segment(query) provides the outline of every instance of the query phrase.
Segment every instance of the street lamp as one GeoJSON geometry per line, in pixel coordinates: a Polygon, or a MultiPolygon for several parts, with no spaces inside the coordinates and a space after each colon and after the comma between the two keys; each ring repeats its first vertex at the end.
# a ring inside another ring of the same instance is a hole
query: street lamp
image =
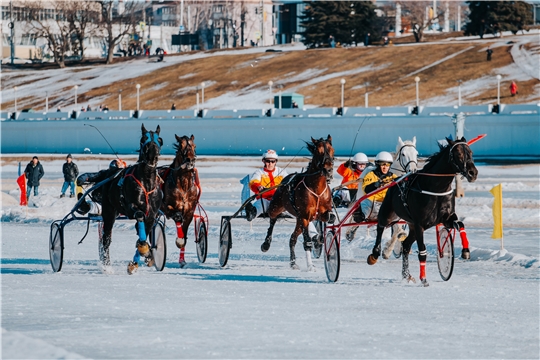
{"type": "Polygon", "coordinates": [[[270,96],[270,103],[272,106],[273,101],[272,96],[272,89],[273,81],[270,80],[268,83],[270,96]]]}
{"type": "Polygon", "coordinates": [[[420,79],[417,75],[414,79],[414,80],[416,83],[416,106],[418,109],[419,105],[419,83],[420,79]]]}
{"type": "Polygon", "coordinates": [[[344,86],[346,82],[346,80],[342,78],[340,81],[341,85],[341,107],[343,110],[344,104],[344,86]]]}
{"type": "Polygon", "coordinates": [[[368,106],[368,87],[370,84],[369,82],[365,82],[365,108],[368,108],[369,104],[368,106]]]}
{"type": "Polygon", "coordinates": [[[17,113],[17,93],[18,87],[16,86],[14,87],[15,101],[15,113],[17,113]]]}
{"type": "Polygon", "coordinates": [[[74,98],[75,102],[74,100],[75,106],[75,111],[77,107],[77,95],[78,85],[76,85],[74,86],[75,94],[75,100],[74,98]]]}
{"type": "Polygon", "coordinates": [[[204,108],[204,101],[205,103],[204,97],[204,93],[205,83],[203,82],[201,82],[202,96],[201,103],[201,107],[204,108]]]}
{"type": "Polygon", "coordinates": [[[46,91],[46,112],[48,112],[48,91],[46,91]]]}
{"type": "Polygon", "coordinates": [[[137,111],[139,111],[139,91],[141,86],[140,84],[136,84],[137,94],[137,111]]]}
{"type": "Polygon", "coordinates": [[[497,80],[497,104],[500,105],[500,81],[502,77],[501,75],[498,75],[496,76],[497,80]]]}
{"type": "Polygon", "coordinates": [[[462,105],[461,96],[461,86],[462,80],[458,80],[458,106],[461,106],[462,105]]]}
{"type": "Polygon", "coordinates": [[[118,103],[119,111],[123,111],[122,110],[121,95],[122,89],[119,89],[118,92],[118,103]]]}

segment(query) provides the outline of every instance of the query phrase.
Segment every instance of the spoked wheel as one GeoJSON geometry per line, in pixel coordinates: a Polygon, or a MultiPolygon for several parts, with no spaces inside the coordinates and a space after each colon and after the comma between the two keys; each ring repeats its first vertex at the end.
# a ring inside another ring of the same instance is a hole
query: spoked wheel
{"type": "Polygon", "coordinates": [[[63,257],[64,246],[63,239],[63,227],[57,223],[53,223],[51,226],[49,242],[49,248],[50,260],[52,268],[54,272],[58,272],[62,269],[63,257]]]}
{"type": "Polygon", "coordinates": [[[316,221],[315,224],[316,229],[319,235],[319,242],[314,243],[313,245],[312,252],[312,256],[317,259],[320,258],[322,251],[323,247],[324,231],[323,232],[324,223],[321,221],[316,221]]]}
{"type": "Polygon", "coordinates": [[[200,263],[204,263],[206,261],[207,255],[207,248],[208,244],[207,239],[207,232],[206,225],[204,221],[200,221],[199,227],[198,230],[198,235],[196,243],[196,246],[198,259],[200,263]]]}
{"type": "Polygon", "coordinates": [[[166,262],[166,237],[164,229],[164,225],[160,222],[156,222],[156,224],[153,229],[151,233],[151,249],[152,255],[154,259],[154,266],[157,271],[161,271],[164,269],[166,262]]]}
{"type": "Polygon", "coordinates": [[[452,235],[446,228],[442,227],[438,232],[437,237],[438,248],[440,252],[437,255],[437,260],[439,272],[441,277],[444,281],[448,281],[452,275],[454,264],[454,247],[452,235]]]}
{"type": "Polygon", "coordinates": [[[231,230],[230,219],[227,217],[222,217],[220,232],[219,246],[218,251],[219,262],[221,267],[224,267],[227,263],[230,251],[231,245],[231,230]]]}
{"type": "Polygon", "coordinates": [[[338,280],[340,269],[340,256],[338,242],[337,238],[338,237],[334,238],[335,234],[334,231],[329,231],[326,235],[324,242],[324,261],[326,273],[327,277],[330,282],[335,282],[338,280]]]}

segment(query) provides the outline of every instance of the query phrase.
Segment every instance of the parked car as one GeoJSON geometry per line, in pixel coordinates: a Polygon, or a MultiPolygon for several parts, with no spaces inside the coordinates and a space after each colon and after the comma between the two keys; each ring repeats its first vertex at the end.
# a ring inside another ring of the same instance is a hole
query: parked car
{"type": "MultiPolygon", "coordinates": [[[[13,59],[13,63],[16,64],[30,64],[33,62],[29,59],[23,59],[18,57],[14,57],[13,59]]],[[[2,64],[4,65],[11,64],[11,57],[7,57],[2,59],[2,64]]]]}

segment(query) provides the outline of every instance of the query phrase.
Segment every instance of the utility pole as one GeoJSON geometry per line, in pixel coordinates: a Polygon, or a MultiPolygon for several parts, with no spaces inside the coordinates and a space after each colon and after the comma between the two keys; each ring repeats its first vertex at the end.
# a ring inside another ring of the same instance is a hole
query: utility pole
{"type": "Polygon", "coordinates": [[[9,25],[10,29],[10,49],[11,61],[11,65],[14,65],[14,58],[15,54],[14,41],[15,32],[14,27],[13,14],[12,1],[10,1],[10,21],[9,25]]]}
{"type": "Polygon", "coordinates": [[[245,17],[245,11],[243,6],[242,4],[241,14],[241,18],[240,16],[241,22],[241,47],[244,47],[244,35],[245,17]]]}
{"type": "Polygon", "coordinates": [[[265,0],[260,0],[260,14],[261,24],[260,22],[261,29],[260,33],[261,35],[260,42],[260,46],[264,46],[264,8],[263,1],[265,0]]]}

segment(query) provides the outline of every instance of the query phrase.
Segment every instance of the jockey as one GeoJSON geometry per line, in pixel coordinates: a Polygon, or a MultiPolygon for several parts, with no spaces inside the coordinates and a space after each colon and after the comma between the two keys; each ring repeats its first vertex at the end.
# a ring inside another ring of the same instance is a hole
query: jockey
{"type": "Polygon", "coordinates": [[[357,181],[369,162],[367,156],[363,153],[356,153],[353,158],[340,165],[336,171],[343,177],[341,184],[347,187],[336,191],[333,196],[333,202],[336,207],[340,205],[347,206],[355,197],[358,190],[358,183],[357,181]]]}
{"type": "MultiPolygon", "coordinates": [[[[249,188],[256,194],[258,194],[266,189],[279,185],[287,174],[286,170],[277,166],[278,156],[274,150],[268,149],[263,155],[262,160],[264,167],[254,172],[249,179],[249,188]]],[[[258,200],[254,204],[248,203],[245,208],[247,221],[251,221],[266,211],[273,196],[276,190],[274,189],[264,193],[260,196],[257,196],[258,200]]]]}
{"type": "MultiPolygon", "coordinates": [[[[393,157],[389,152],[383,151],[378,153],[375,159],[375,164],[376,168],[365,175],[363,179],[362,187],[363,191],[367,194],[391,182],[398,177],[390,171],[390,167],[393,162],[393,157]]],[[[379,209],[387,193],[387,189],[373,195],[362,201],[361,206],[353,215],[354,221],[359,222],[367,220],[377,220],[379,209]]],[[[406,235],[400,225],[396,224],[392,226],[392,232],[397,234],[398,239],[402,240],[406,235]]],[[[346,234],[347,240],[352,241],[358,227],[351,227],[346,234]]]]}

